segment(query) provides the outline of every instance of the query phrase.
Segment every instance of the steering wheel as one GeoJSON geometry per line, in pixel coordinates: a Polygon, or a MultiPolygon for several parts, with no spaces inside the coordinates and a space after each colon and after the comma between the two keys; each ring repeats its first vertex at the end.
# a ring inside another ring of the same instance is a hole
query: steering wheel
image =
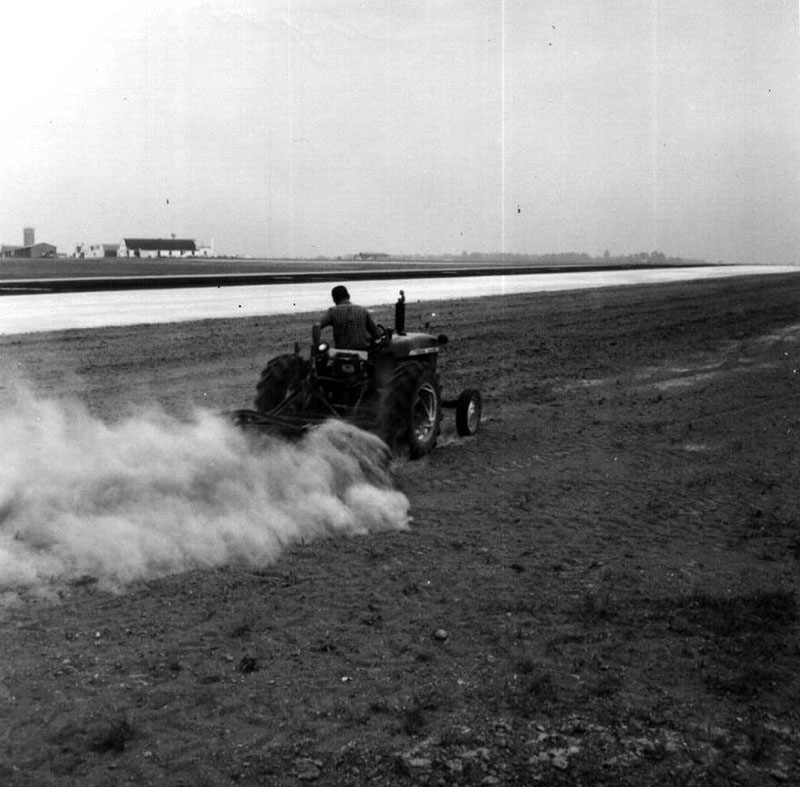
{"type": "Polygon", "coordinates": [[[385,327],[381,324],[377,324],[376,327],[379,334],[377,338],[373,339],[372,346],[373,351],[380,350],[388,346],[390,340],[389,337],[389,333],[385,327]]]}

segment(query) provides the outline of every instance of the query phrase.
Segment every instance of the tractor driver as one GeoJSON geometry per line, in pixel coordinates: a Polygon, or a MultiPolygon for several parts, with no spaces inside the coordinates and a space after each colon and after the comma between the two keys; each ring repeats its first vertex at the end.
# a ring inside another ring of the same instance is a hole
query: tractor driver
{"type": "Polygon", "coordinates": [[[334,347],[341,349],[356,350],[368,350],[370,342],[379,338],[379,332],[372,317],[366,308],[351,303],[349,293],[346,287],[341,284],[332,289],[332,297],[335,305],[329,308],[312,327],[312,340],[315,346],[319,345],[322,329],[329,326],[333,328],[334,347]]]}

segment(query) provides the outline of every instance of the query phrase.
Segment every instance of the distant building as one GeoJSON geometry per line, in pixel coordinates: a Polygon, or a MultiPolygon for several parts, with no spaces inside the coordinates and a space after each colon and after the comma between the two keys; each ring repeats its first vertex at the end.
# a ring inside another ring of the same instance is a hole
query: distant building
{"type": "Polygon", "coordinates": [[[118,257],[150,258],[171,257],[190,257],[196,255],[196,245],[194,240],[171,238],[167,239],[155,238],[124,238],[118,249],[118,257]]]}
{"type": "Polygon", "coordinates": [[[214,239],[212,238],[209,244],[197,243],[195,252],[194,256],[199,257],[206,258],[210,258],[214,257],[214,239]]]}
{"type": "Polygon", "coordinates": [[[354,255],[354,260],[388,260],[390,257],[390,255],[386,253],[376,252],[360,252],[354,255]]]}
{"type": "Polygon", "coordinates": [[[57,254],[56,246],[48,243],[35,243],[35,233],[33,228],[27,227],[23,229],[23,245],[4,245],[0,246],[0,257],[5,258],[21,258],[28,259],[55,258],[57,254]]]}
{"type": "Polygon", "coordinates": [[[80,244],[76,247],[75,256],[82,259],[87,258],[91,259],[106,258],[117,258],[120,244],[94,244],[92,245],[80,244]]]}
{"type": "Polygon", "coordinates": [[[3,245],[0,249],[0,256],[6,258],[21,258],[30,259],[53,258],[57,256],[57,246],[46,243],[37,243],[29,246],[13,246],[3,245]]]}

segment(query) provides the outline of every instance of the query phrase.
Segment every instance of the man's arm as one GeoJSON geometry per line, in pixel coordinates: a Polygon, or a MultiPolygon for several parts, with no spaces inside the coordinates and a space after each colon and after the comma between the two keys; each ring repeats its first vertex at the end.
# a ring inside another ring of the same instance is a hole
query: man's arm
{"type": "Polygon", "coordinates": [[[332,324],[331,313],[329,309],[319,320],[312,325],[312,342],[315,348],[318,346],[321,340],[321,332],[323,328],[332,324]]]}
{"type": "Polygon", "coordinates": [[[376,340],[380,335],[377,327],[373,319],[371,314],[367,311],[365,311],[365,318],[366,328],[372,340],[376,340]]]}

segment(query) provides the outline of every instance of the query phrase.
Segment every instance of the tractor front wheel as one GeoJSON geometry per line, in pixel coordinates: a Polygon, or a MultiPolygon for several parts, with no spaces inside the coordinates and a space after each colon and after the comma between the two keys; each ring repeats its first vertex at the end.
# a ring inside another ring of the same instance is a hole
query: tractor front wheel
{"type": "Polygon", "coordinates": [[[460,394],[456,404],[456,428],[458,435],[463,437],[474,435],[478,430],[480,422],[482,407],[481,397],[479,391],[474,389],[466,389],[460,394]]]}

